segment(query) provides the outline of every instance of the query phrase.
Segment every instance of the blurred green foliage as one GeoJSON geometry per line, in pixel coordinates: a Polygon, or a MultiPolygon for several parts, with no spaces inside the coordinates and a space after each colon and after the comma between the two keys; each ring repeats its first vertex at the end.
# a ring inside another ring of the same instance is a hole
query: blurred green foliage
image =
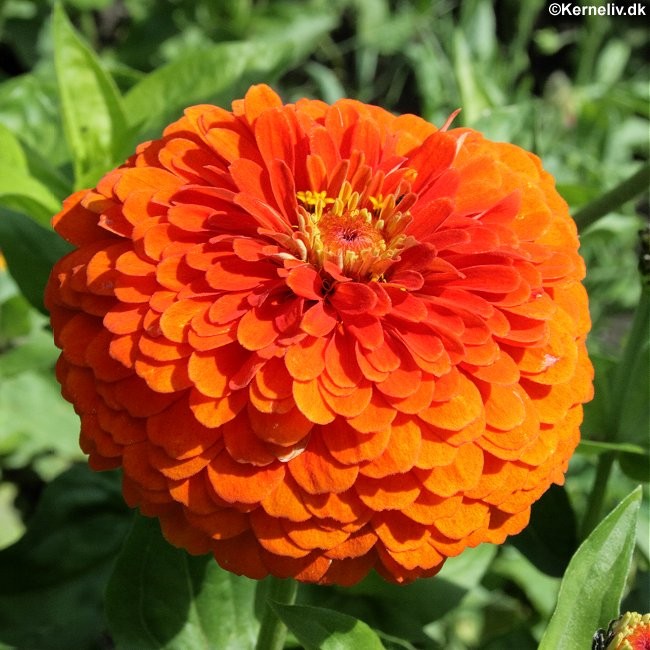
{"type": "MultiPolygon", "coordinates": [[[[58,6],[48,0],[3,0],[0,4],[0,244],[10,269],[0,271],[0,548],[0,648],[26,649],[140,647],[185,648],[200,630],[219,638],[214,647],[252,648],[254,586],[164,545],[155,524],[137,520],[127,545],[112,569],[132,516],[116,496],[120,484],[114,474],[98,477],[79,464],[76,415],[60,397],[53,370],[57,354],[42,309],[42,291],[50,266],[66,249],[48,225],[61,200],[74,190],[94,183],[106,170],[122,161],[138,142],[155,136],[188,105],[205,101],[226,105],[254,82],[270,82],[288,102],[304,96],[333,101],[346,95],[399,112],[414,112],[439,125],[458,107],[463,107],[455,123],[472,126],[492,139],[513,142],[539,154],[574,213],[633,174],[648,157],[649,99],[646,26],[640,17],[551,17],[545,1],[487,0],[286,0],[69,0],[58,6]],[[138,554],[144,547],[158,549],[159,571],[188,590],[176,589],[175,611],[191,613],[171,620],[151,596],[146,564],[138,554]],[[142,568],[143,574],[123,592],[120,581],[142,568]],[[109,575],[108,623],[101,610],[109,575]],[[232,627],[217,632],[219,617],[230,617],[232,627]],[[134,617],[130,607],[146,594],[148,599],[134,617]],[[249,618],[232,622],[233,612],[250,611],[249,618]]],[[[565,488],[552,488],[534,508],[531,527],[500,548],[482,546],[449,561],[439,577],[400,589],[372,577],[352,589],[300,587],[299,603],[321,609],[277,610],[292,632],[291,646],[356,647],[472,649],[536,648],[548,628],[546,643],[588,644],[592,621],[567,623],[564,617],[575,604],[611,615],[622,597],[624,608],[642,611],[650,601],[648,481],[648,294],[642,293],[637,268],[637,232],[649,213],[647,193],[622,205],[581,232],[593,321],[590,346],[596,369],[596,399],[587,407],[582,444],[571,465],[565,488]],[[595,557],[608,559],[618,582],[613,586],[586,571],[595,557]],[[635,528],[638,493],[625,498],[641,480],[645,495],[635,528]],[[594,588],[588,595],[576,589],[585,582],[594,588]],[[306,614],[315,622],[311,631],[302,624],[306,614]],[[602,515],[624,502],[599,526],[602,515]],[[595,527],[586,544],[576,553],[579,543],[595,527]],[[575,636],[561,636],[573,624],[575,636]]]]}

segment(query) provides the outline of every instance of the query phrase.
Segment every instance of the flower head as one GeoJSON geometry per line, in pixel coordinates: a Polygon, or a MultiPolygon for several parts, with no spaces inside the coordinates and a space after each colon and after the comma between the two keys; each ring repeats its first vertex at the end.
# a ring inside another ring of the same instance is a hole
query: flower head
{"type": "Polygon", "coordinates": [[[642,614],[635,612],[626,612],[617,619],[613,620],[606,631],[601,628],[594,637],[593,646],[594,650],[601,648],[605,650],[650,650],[650,614],[642,614]]]}
{"type": "Polygon", "coordinates": [[[308,99],[286,106],[269,87],[255,86],[229,111],[210,105],[193,106],[157,140],[144,143],[124,165],[106,175],[94,189],[73,194],[53,221],[57,231],[77,248],[53,269],[46,296],[57,343],[62,349],[57,376],[81,418],[81,444],[95,470],[122,467],[124,498],[146,515],[158,517],[168,540],[195,553],[211,552],[224,568],[258,579],[270,573],[310,582],[351,584],[375,567],[387,580],[402,582],[437,573],[446,558],[482,542],[499,543],[527,525],[531,505],[553,483],[560,483],[578,439],[583,403],[591,397],[592,372],[584,344],[590,324],[575,225],[538,158],[513,145],[490,142],[471,129],[439,130],[413,114],[396,117],[380,108],[345,99],[331,105],[308,99]]]}

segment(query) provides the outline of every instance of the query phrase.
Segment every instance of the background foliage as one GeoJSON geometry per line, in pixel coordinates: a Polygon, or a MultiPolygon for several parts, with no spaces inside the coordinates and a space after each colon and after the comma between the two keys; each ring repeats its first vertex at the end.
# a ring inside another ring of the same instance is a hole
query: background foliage
{"type": "Polygon", "coordinates": [[[155,136],[189,104],[209,101],[226,106],[253,82],[270,82],[288,102],[306,95],[332,101],[347,95],[399,112],[415,112],[440,125],[457,106],[463,109],[456,122],[481,130],[491,139],[512,141],[538,153],[579,220],[594,324],[589,346],[597,370],[595,399],[587,408],[582,441],[563,488],[553,487],[534,508],[531,527],[501,547],[482,546],[449,561],[439,576],[400,589],[373,576],[349,590],[301,586],[296,606],[276,606],[276,613],[290,628],[288,646],[309,648],[550,649],[588,647],[593,632],[623,610],[647,611],[650,595],[648,525],[650,350],[648,320],[650,299],[637,270],[637,232],[648,215],[647,195],[628,201],[593,223],[582,209],[634,173],[648,157],[648,33],[642,17],[551,17],[545,1],[360,0],[256,1],[69,0],[55,7],[51,1],[5,0],[0,3],[0,246],[9,268],[0,268],[0,549],[0,650],[252,648],[268,586],[223,573],[213,561],[171,548],[161,538],[156,522],[136,518],[121,502],[118,473],[93,474],[85,466],[77,445],[78,421],[70,406],[62,400],[52,371],[56,356],[42,303],[42,290],[51,265],[67,248],[50,230],[49,220],[65,196],[92,183],[127,156],[138,142],[155,136]]]}

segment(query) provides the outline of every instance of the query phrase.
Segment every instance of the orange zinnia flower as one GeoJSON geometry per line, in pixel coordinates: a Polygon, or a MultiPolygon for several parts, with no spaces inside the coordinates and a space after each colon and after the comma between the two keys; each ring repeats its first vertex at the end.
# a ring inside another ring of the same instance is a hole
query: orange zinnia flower
{"type": "Polygon", "coordinates": [[[345,99],[331,105],[308,99],[286,106],[268,86],[255,86],[228,111],[211,105],[193,106],[157,140],[140,145],[135,155],[89,190],[73,194],[54,218],[54,227],[77,248],[54,266],[46,297],[61,355],[57,373],[65,394],[81,417],[81,444],[95,470],[122,467],[124,498],[146,515],[158,517],[167,540],[194,553],[212,552],[222,567],[257,579],[270,574],[309,582],[351,584],[374,568],[389,581],[402,582],[437,573],[446,558],[482,542],[500,543],[527,525],[531,505],[553,483],[560,483],[578,439],[583,403],[592,393],[592,372],[584,342],[590,324],[575,225],[538,159],[514,145],[489,142],[472,129],[439,130],[415,115],[394,116],[380,108],[345,99]]]}

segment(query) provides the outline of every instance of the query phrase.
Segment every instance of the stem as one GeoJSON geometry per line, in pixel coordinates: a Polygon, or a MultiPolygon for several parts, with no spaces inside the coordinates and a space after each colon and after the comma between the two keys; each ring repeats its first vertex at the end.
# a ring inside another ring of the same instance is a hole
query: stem
{"type": "Polygon", "coordinates": [[[600,521],[608,481],[616,454],[615,452],[606,452],[599,456],[594,482],[588,500],[587,510],[582,524],[581,539],[586,539],[587,537],[600,521]]]}
{"type": "Polygon", "coordinates": [[[615,210],[647,189],[650,176],[650,162],[640,168],[637,172],[614,188],[579,210],[575,213],[574,218],[579,230],[582,230],[602,217],[615,210]]]}
{"type": "Polygon", "coordinates": [[[269,584],[256,646],[256,650],[283,650],[287,632],[287,628],[274,612],[270,605],[270,601],[285,604],[293,604],[297,593],[298,583],[292,579],[283,580],[272,577],[268,579],[269,584]]]}

